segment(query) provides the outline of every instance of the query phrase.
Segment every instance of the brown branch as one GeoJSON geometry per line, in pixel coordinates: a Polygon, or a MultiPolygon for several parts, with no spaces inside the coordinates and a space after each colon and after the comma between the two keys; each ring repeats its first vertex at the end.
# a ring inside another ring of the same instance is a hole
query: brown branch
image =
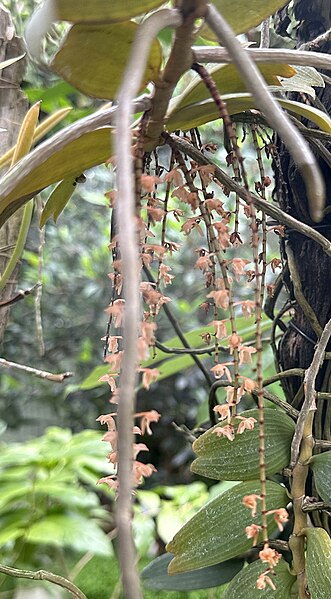
{"type": "Polygon", "coordinates": [[[325,350],[331,335],[331,318],[325,327],[318,343],[316,346],[312,362],[310,366],[306,371],[304,380],[305,388],[305,398],[298,418],[296,430],[292,442],[290,467],[294,467],[298,460],[300,445],[302,439],[305,422],[310,412],[316,411],[316,400],[315,381],[319,370],[325,356],[325,350]]]}
{"type": "MultiPolygon", "coordinates": [[[[330,54],[298,50],[283,49],[249,48],[243,48],[244,52],[255,62],[278,63],[288,63],[300,66],[312,66],[316,68],[327,69],[331,69],[331,58],[330,54]]],[[[206,46],[193,46],[195,60],[202,63],[232,63],[232,58],[226,48],[206,46]]]]}
{"type": "Polygon", "coordinates": [[[126,599],[142,599],[136,564],[136,556],[132,533],[132,505],[131,501],[133,480],[132,466],[133,444],[133,417],[135,402],[136,369],[138,361],[138,325],[140,318],[140,309],[139,290],[140,274],[135,212],[135,200],[130,126],[133,114],[134,98],[139,89],[145,69],[151,44],[158,32],[166,26],[176,27],[181,25],[182,19],[178,11],[165,9],[156,12],[146,19],[139,27],[118,95],[118,109],[116,113],[116,139],[118,202],[117,207],[118,238],[123,268],[124,296],[125,303],[123,341],[124,352],[120,378],[118,416],[118,472],[119,492],[116,507],[116,521],[118,530],[119,550],[119,560],[126,599]]]}
{"type": "Polygon", "coordinates": [[[6,575],[18,578],[28,579],[35,580],[42,580],[50,582],[67,590],[75,597],[78,599],[87,599],[86,595],[74,584],[72,582],[61,576],[44,570],[33,571],[14,568],[0,564],[0,572],[6,575]]]}
{"type": "MultiPolygon", "coordinates": [[[[329,257],[331,257],[331,242],[317,231],[308,225],[283,212],[280,208],[264,200],[251,192],[250,196],[254,204],[258,209],[267,214],[280,223],[287,225],[287,226],[312,239],[318,243],[329,257]]],[[[240,198],[249,203],[245,189],[239,185],[212,161],[202,154],[200,151],[187,141],[171,133],[170,137],[173,143],[178,149],[192,158],[201,165],[211,165],[215,166],[215,170],[214,177],[219,181],[228,189],[238,194],[240,198]]]]}
{"type": "Polygon", "coordinates": [[[25,365],[19,363],[8,361],[4,358],[0,358],[0,366],[10,369],[10,368],[22,371],[36,376],[39,378],[48,380],[54,382],[61,383],[67,378],[71,377],[75,374],[71,372],[60,373],[56,374],[45,371],[38,369],[25,365]]]}
{"type": "Polygon", "coordinates": [[[175,39],[168,60],[164,69],[155,83],[155,92],[151,110],[149,114],[150,119],[145,138],[145,151],[152,151],[159,143],[160,137],[164,127],[164,121],[167,110],[175,88],[180,78],[190,67],[193,61],[192,46],[195,36],[195,20],[203,16],[206,9],[206,0],[202,0],[192,3],[192,0],[182,0],[180,9],[184,17],[182,24],[178,27],[175,34],[175,39]]]}

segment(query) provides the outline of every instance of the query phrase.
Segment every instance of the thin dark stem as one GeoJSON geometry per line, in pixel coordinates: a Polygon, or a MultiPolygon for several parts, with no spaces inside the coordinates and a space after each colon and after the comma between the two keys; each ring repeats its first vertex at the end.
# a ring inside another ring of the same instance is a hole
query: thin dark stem
{"type": "Polygon", "coordinates": [[[44,570],[33,571],[27,570],[23,570],[6,566],[0,563],[0,572],[13,577],[34,580],[44,580],[50,582],[67,590],[75,597],[78,599],[87,599],[86,595],[75,585],[72,582],[61,576],[44,570]]]}
{"type": "MultiPolygon", "coordinates": [[[[169,321],[173,327],[184,347],[188,349],[192,349],[187,341],[185,336],[181,329],[180,325],[170,309],[166,303],[161,306],[169,321]]],[[[203,374],[207,383],[209,387],[213,382],[210,376],[208,371],[203,364],[195,354],[192,354],[192,358],[200,370],[203,374]]],[[[156,282],[152,274],[148,268],[144,265],[143,269],[149,281],[155,284],[156,282]]]]}

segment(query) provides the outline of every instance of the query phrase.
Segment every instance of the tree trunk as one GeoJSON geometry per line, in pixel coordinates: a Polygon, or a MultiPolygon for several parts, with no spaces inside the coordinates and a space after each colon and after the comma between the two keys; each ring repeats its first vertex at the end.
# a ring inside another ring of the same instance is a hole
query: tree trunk
{"type": "MultiPolygon", "coordinates": [[[[26,66],[26,59],[24,58],[2,70],[0,86],[0,127],[6,130],[0,132],[0,155],[4,154],[9,148],[15,144],[21,123],[28,109],[28,102],[20,88],[26,66]]],[[[16,36],[9,11],[0,4],[0,62],[24,54],[25,50],[23,40],[16,36]]],[[[17,239],[23,212],[17,211],[0,230],[0,273],[3,273],[17,239]]],[[[0,294],[0,302],[7,300],[13,295],[16,285],[18,270],[18,265],[14,271],[10,280],[0,294]]],[[[2,341],[9,314],[9,307],[0,309],[0,342],[2,341]]],[[[1,170],[1,177],[5,171],[1,170]]]]}
{"type": "MultiPolygon", "coordinates": [[[[289,228],[286,232],[285,258],[291,256],[300,279],[303,296],[313,309],[322,329],[331,317],[331,260],[317,243],[289,228]]],[[[317,224],[311,221],[308,210],[308,203],[304,183],[296,167],[282,143],[278,140],[279,160],[281,169],[276,170],[276,195],[281,208],[296,218],[320,231],[324,236],[331,240],[331,168],[320,155],[318,147],[312,146],[324,175],[327,189],[327,209],[323,221],[317,224]]],[[[307,368],[311,362],[317,337],[305,310],[295,301],[294,306],[294,314],[279,344],[277,361],[281,371],[293,368],[307,368]]],[[[314,39],[327,31],[331,24],[331,0],[297,0],[294,9],[296,19],[300,22],[297,32],[298,46],[314,39]]],[[[318,399],[314,427],[314,438],[331,440],[331,401],[322,401],[318,399]]],[[[303,380],[297,377],[286,379],[283,385],[287,400],[299,410],[303,399],[303,380]]],[[[325,361],[318,376],[316,390],[331,392],[331,361],[325,361]]],[[[331,107],[331,87],[328,83],[317,91],[317,96],[329,114],[331,107]]],[[[330,53],[331,43],[327,39],[311,46],[312,50],[330,53]]],[[[316,524],[328,528],[327,516],[321,514],[313,519],[316,524]]],[[[313,101],[303,94],[297,94],[295,100],[307,102],[313,101]]],[[[292,285],[294,274],[290,267],[289,285],[293,292],[292,285]]],[[[311,484],[306,493],[316,495],[314,488],[311,484]]],[[[281,15],[281,22],[287,18],[283,8],[281,15]]],[[[323,145],[330,152],[331,145],[323,145]]],[[[304,123],[311,129],[313,123],[304,123]]]]}

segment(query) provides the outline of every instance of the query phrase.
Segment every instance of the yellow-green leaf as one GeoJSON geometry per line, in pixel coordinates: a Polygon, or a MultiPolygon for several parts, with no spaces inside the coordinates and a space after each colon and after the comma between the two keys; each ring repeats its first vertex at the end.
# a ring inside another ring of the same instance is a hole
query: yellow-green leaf
{"type": "MultiPolygon", "coordinates": [[[[53,58],[50,65],[51,69],[72,85],[84,93],[97,98],[110,99],[114,98],[121,82],[123,75],[138,27],[137,23],[129,22],[114,24],[79,24],[72,26],[63,41],[60,48],[53,58]]],[[[156,79],[161,65],[161,48],[159,42],[154,40],[151,49],[141,88],[143,90],[147,83],[156,79]]]]}
{"type": "MultiPolygon", "coordinates": [[[[94,131],[82,134],[78,138],[68,142],[59,149],[55,149],[53,153],[45,158],[37,167],[29,170],[26,163],[21,162],[15,167],[6,173],[0,183],[0,226],[7,220],[9,216],[25,203],[39,191],[52,184],[76,175],[94,166],[104,162],[111,156],[111,127],[102,127],[94,131]],[[11,190],[7,193],[2,191],[5,187],[11,190]]],[[[33,151],[41,154],[41,146],[40,146],[33,151]]],[[[49,148],[49,140],[43,144],[49,148]]]]}
{"type": "Polygon", "coordinates": [[[60,20],[65,20],[73,22],[80,22],[84,21],[95,22],[115,22],[126,21],[136,16],[147,12],[163,4],[165,0],[71,0],[55,0],[53,4],[57,15],[60,20]]]}
{"type": "Polygon", "coordinates": [[[310,528],[305,531],[307,540],[306,563],[306,571],[309,591],[311,595],[311,599],[330,599],[331,595],[331,541],[327,532],[321,528],[310,528]]]}
{"type": "MultiPolygon", "coordinates": [[[[261,520],[260,506],[257,504],[257,516],[252,520],[251,511],[242,504],[244,496],[253,494],[260,495],[260,481],[251,481],[238,484],[209,502],[194,515],[175,536],[171,542],[166,546],[167,551],[175,555],[169,566],[169,574],[174,574],[217,564],[241,554],[251,548],[252,540],[246,537],[245,528],[254,522],[259,524],[261,520]]],[[[285,488],[271,481],[267,481],[267,510],[272,510],[287,506],[288,500],[285,488]]],[[[268,518],[268,530],[269,534],[276,530],[277,526],[271,514],[268,518]]]]}
{"type": "MultiPolygon", "coordinates": [[[[183,108],[177,111],[175,110],[167,115],[167,131],[172,132],[178,130],[188,130],[219,118],[219,112],[213,100],[209,99],[183,108]]],[[[331,134],[331,121],[330,117],[320,110],[302,103],[276,98],[282,107],[296,116],[301,116],[313,122],[323,131],[331,134]]],[[[223,100],[226,102],[229,115],[238,114],[251,109],[256,109],[255,101],[251,94],[231,94],[223,96],[223,100]]]]}
{"type": "MultiPolygon", "coordinates": [[[[248,418],[255,418],[256,422],[253,430],[246,430],[241,434],[236,434],[234,440],[230,441],[224,436],[219,436],[214,432],[216,428],[226,426],[227,422],[221,422],[200,436],[193,444],[193,450],[198,456],[191,465],[192,472],[216,480],[253,480],[259,477],[260,468],[258,447],[259,443],[258,409],[252,409],[244,412],[239,415],[248,418]]],[[[278,472],[289,464],[291,444],[295,428],[294,422],[283,412],[276,409],[266,408],[264,412],[265,418],[265,452],[266,474],[269,475],[278,472]]],[[[234,419],[233,424],[236,432],[240,419],[234,419]]]]}
{"type": "Polygon", "coordinates": [[[223,599],[276,599],[288,599],[292,598],[291,589],[297,579],[290,573],[288,564],[282,559],[273,569],[272,573],[269,573],[270,580],[274,583],[276,590],[274,590],[267,584],[265,589],[261,590],[256,587],[257,578],[266,571],[266,565],[259,560],[255,561],[239,572],[231,582],[224,592],[223,599]]]}
{"type": "MultiPolygon", "coordinates": [[[[222,97],[226,94],[232,94],[242,92],[246,92],[246,86],[243,81],[241,76],[234,65],[229,64],[214,67],[209,71],[222,97]]],[[[182,94],[173,100],[170,107],[170,112],[178,111],[184,107],[199,102],[210,99],[210,93],[205,84],[200,77],[195,76],[182,94]]],[[[257,65],[267,84],[272,85],[280,86],[281,84],[278,77],[290,78],[296,74],[296,70],[292,66],[285,64],[276,64],[258,63],[257,65]]]]}
{"type": "Polygon", "coordinates": [[[50,195],[44,208],[41,215],[41,216],[39,225],[41,229],[52,215],[55,223],[60,213],[62,212],[72,195],[75,190],[76,184],[76,177],[71,177],[60,182],[55,188],[50,195]]]}
{"type": "MultiPolygon", "coordinates": [[[[264,19],[273,14],[279,9],[288,4],[289,0],[250,0],[248,3],[247,0],[236,0],[235,2],[232,0],[214,0],[214,4],[221,14],[225,18],[236,34],[244,33],[260,24],[264,19]]],[[[208,38],[208,32],[204,31],[200,33],[204,37],[208,38]]]]}

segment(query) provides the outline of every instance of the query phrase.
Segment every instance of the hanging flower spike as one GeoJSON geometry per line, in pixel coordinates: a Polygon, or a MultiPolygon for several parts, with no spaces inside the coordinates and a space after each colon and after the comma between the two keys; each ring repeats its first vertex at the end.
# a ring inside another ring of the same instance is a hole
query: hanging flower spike
{"type": "Polygon", "coordinates": [[[243,505],[252,511],[252,515],[253,519],[256,515],[257,511],[257,500],[261,500],[261,496],[254,494],[250,494],[252,495],[247,495],[243,497],[243,502],[242,500],[243,505]]]}
{"type": "Polygon", "coordinates": [[[235,437],[234,430],[233,426],[228,424],[222,427],[218,427],[214,428],[212,432],[216,434],[218,437],[223,436],[227,437],[228,441],[233,441],[235,437]]]}
{"type": "Polygon", "coordinates": [[[276,590],[276,587],[270,577],[267,575],[270,571],[271,570],[267,570],[266,572],[261,574],[258,578],[256,582],[256,588],[260,590],[264,590],[265,589],[267,584],[269,585],[272,590],[276,590]]]}
{"type": "Polygon", "coordinates": [[[157,380],[158,376],[160,375],[160,371],[157,369],[143,368],[139,368],[139,370],[138,371],[143,373],[142,380],[143,387],[147,390],[149,390],[151,383],[157,380]]]}
{"type": "Polygon", "coordinates": [[[141,434],[144,435],[146,431],[147,435],[152,435],[152,431],[150,428],[150,423],[154,422],[158,422],[161,416],[156,410],[150,410],[152,411],[148,411],[135,414],[135,417],[141,418],[140,422],[140,426],[141,434]]]}
{"type": "Polygon", "coordinates": [[[243,346],[243,345],[238,347],[239,353],[239,364],[240,366],[244,364],[250,364],[252,363],[252,359],[251,355],[257,352],[257,348],[250,346],[243,346]]]}
{"type": "Polygon", "coordinates": [[[252,417],[246,418],[240,416],[236,416],[236,418],[241,420],[238,427],[237,432],[238,434],[242,434],[245,430],[251,430],[254,428],[255,424],[257,421],[256,419],[252,417]]]}
{"type": "Polygon", "coordinates": [[[252,524],[251,525],[246,527],[245,530],[246,535],[248,539],[252,538],[253,540],[253,547],[255,547],[257,545],[259,533],[262,527],[260,525],[252,524]]]}
{"type": "Polygon", "coordinates": [[[267,563],[269,563],[268,564],[270,568],[274,568],[282,557],[280,553],[266,545],[265,545],[264,549],[259,552],[259,556],[262,562],[267,563]]]}

